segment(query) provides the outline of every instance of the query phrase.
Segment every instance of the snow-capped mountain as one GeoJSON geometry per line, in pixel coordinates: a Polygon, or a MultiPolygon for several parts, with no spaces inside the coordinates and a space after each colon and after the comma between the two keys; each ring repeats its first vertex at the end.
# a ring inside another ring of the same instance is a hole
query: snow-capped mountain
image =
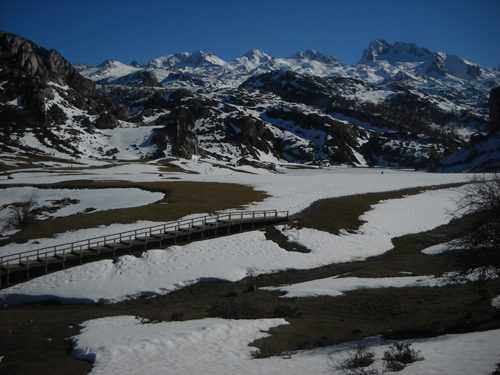
{"type": "Polygon", "coordinates": [[[229,63],[233,70],[242,70],[243,68],[248,71],[251,71],[261,66],[267,62],[272,58],[263,52],[257,49],[252,49],[252,50],[243,55],[242,57],[233,59],[229,63]]]}
{"type": "MultiPolygon", "coordinates": [[[[160,57],[141,67],[136,61],[129,65],[109,59],[97,66],[82,64],[72,67],[71,76],[83,76],[97,86],[90,85],[83,95],[56,71],[39,77],[41,89],[32,94],[28,85],[13,91],[13,81],[24,68],[19,60],[44,58],[45,50],[22,38],[3,33],[2,51],[15,57],[12,61],[6,58],[0,73],[2,88],[2,116],[25,116],[43,119],[45,133],[53,142],[31,141],[24,128],[22,138],[14,131],[7,134],[11,145],[26,145],[47,151],[52,147],[76,157],[167,157],[172,156],[188,158],[198,155],[232,163],[262,164],[288,162],[321,164],[376,165],[437,170],[479,170],[499,168],[498,89],[491,89],[500,85],[500,72],[471,63],[459,57],[400,42],[392,44],[380,39],[370,43],[357,64],[348,66],[318,51],[298,52],[287,58],[274,58],[256,49],[226,63],[214,54],[198,51],[160,57]],[[97,92],[104,97],[98,111],[85,104],[98,97],[97,92]],[[26,109],[38,108],[33,114],[26,109]]],[[[55,64],[43,60],[49,72],[55,64]]],[[[31,120],[33,129],[38,128],[37,120],[31,120]]]]}
{"type": "Polygon", "coordinates": [[[217,67],[226,68],[228,64],[212,53],[204,53],[202,50],[191,53],[181,53],[173,55],[169,55],[150,60],[147,66],[151,68],[173,68],[182,69],[187,67],[194,68],[210,68],[217,67]]]}
{"type": "Polygon", "coordinates": [[[393,45],[384,40],[377,40],[370,43],[368,49],[364,50],[362,57],[357,65],[368,66],[377,72],[378,76],[386,74],[391,78],[401,72],[405,72],[417,76],[427,76],[439,80],[446,81],[448,84],[453,83],[458,86],[462,86],[468,82],[472,82],[481,84],[491,88],[499,85],[498,74],[492,69],[481,67],[480,65],[469,62],[458,56],[439,52],[434,52],[425,48],[421,48],[413,44],[398,42],[393,45]]]}

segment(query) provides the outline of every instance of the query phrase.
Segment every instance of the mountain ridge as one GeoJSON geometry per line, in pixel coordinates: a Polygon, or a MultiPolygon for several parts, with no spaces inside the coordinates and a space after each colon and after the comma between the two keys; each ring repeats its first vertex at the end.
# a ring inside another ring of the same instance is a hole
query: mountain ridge
{"type": "MultiPolygon", "coordinates": [[[[146,67],[108,59],[98,66],[76,64],[70,73],[90,88],[83,96],[58,75],[56,66],[68,64],[61,56],[41,85],[48,94],[40,96],[38,114],[29,122],[34,130],[9,128],[8,142],[13,148],[28,146],[41,152],[53,149],[60,154],[78,158],[201,157],[232,164],[243,163],[263,167],[270,163],[302,163],[318,165],[385,166],[443,171],[490,170],[499,166],[498,126],[488,119],[497,117],[498,109],[491,88],[500,85],[500,72],[470,63],[458,57],[435,52],[408,43],[398,42],[394,45],[377,39],[362,53],[367,63],[348,66],[319,51],[298,52],[287,58],[274,58],[255,48],[241,57],[225,62],[212,53],[200,51],[165,56],[151,60],[146,67]],[[100,110],[82,104],[99,94],[100,110]],[[29,135],[30,131],[39,135],[35,143],[29,135]],[[35,118],[50,118],[42,125],[35,118]],[[399,62],[388,57],[400,56],[399,62]]],[[[32,116],[23,104],[25,99],[33,96],[29,84],[16,91],[4,90],[0,108],[5,119],[32,116]]],[[[7,38],[21,45],[30,45],[29,41],[17,36],[7,36],[3,33],[1,87],[13,86],[17,70],[7,38]]],[[[38,61],[46,52],[27,47],[22,61],[38,61]]],[[[36,71],[28,70],[29,76],[37,82],[36,71]]]]}

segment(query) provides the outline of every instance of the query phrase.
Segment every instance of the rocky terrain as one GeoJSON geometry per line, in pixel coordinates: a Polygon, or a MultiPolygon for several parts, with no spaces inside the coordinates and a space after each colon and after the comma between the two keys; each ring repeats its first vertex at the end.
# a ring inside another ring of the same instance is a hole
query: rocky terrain
{"type": "Polygon", "coordinates": [[[0,109],[3,153],[34,152],[70,158],[115,158],[120,159],[177,157],[189,159],[198,156],[233,164],[245,164],[270,168],[275,164],[289,162],[319,165],[383,166],[453,172],[498,170],[500,166],[500,70],[482,67],[455,56],[400,42],[392,44],[380,39],[370,43],[357,64],[348,66],[318,51],[298,52],[288,58],[275,58],[255,49],[240,57],[226,63],[213,54],[200,51],[160,57],[141,67],[136,61],[128,65],[110,59],[97,66],[78,64],[73,66],[54,50],[48,51],[19,36],[0,32],[0,109]]]}

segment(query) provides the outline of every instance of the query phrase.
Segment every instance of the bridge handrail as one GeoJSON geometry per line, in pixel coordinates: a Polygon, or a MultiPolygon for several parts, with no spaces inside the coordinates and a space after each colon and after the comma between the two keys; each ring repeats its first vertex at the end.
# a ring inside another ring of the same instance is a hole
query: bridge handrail
{"type": "Polygon", "coordinates": [[[263,210],[259,211],[239,211],[227,212],[205,215],[189,219],[184,219],[122,232],[113,234],[99,236],[88,239],[44,247],[39,249],[30,250],[22,252],[0,256],[0,266],[5,267],[4,264],[8,265],[26,261],[46,258],[51,254],[65,257],[66,252],[71,253],[81,251],[94,247],[105,246],[112,242],[115,246],[117,239],[119,244],[123,240],[127,240],[131,241],[141,237],[153,236],[154,232],[165,233],[169,230],[175,232],[181,230],[190,229],[198,225],[216,225],[223,220],[238,220],[243,221],[245,217],[255,220],[267,219],[271,220],[282,216],[288,218],[288,211],[280,210],[263,210]]]}

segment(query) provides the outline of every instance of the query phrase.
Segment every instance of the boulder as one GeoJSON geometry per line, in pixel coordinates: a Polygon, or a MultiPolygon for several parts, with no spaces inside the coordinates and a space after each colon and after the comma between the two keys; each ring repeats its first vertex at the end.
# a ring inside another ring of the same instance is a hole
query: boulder
{"type": "Polygon", "coordinates": [[[114,115],[109,113],[105,113],[100,116],[99,117],[95,122],[95,124],[96,128],[101,129],[113,129],[117,127],[118,125],[118,121],[116,117],[114,115]]]}
{"type": "MultiPolygon", "coordinates": [[[[112,148],[114,149],[111,149],[105,152],[106,156],[111,156],[116,154],[120,152],[119,151],[117,148],[112,148]]],[[[116,157],[114,157],[112,158],[116,159],[116,157]]]]}
{"type": "Polygon", "coordinates": [[[118,120],[128,121],[129,120],[130,108],[120,106],[115,110],[114,115],[118,120]]]}

